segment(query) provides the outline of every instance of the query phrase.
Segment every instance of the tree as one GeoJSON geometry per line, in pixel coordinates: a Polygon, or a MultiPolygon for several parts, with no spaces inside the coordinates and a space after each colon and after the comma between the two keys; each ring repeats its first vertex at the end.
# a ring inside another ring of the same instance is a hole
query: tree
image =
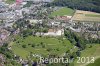
{"type": "Polygon", "coordinates": [[[23,48],[26,48],[26,45],[22,45],[23,48]]]}
{"type": "Polygon", "coordinates": [[[35,46],[35,44],[32,44],[33,49],[35,46]]]}
{"type": "Polygon", "coordinates": [[[26,29],[28,30],[23,30],[22,34],[23,34],[24,37],[26,37],[30,35],[32,35],[32,33],[33,33],[31,29],[26,29]]]}
{"type": "Polygon", "coordinates": [[[73,9],[84,10],[92,11],[97,12],[99,12],[100,14],[100,6],[99,8],[100,4],[100,1],[98,0],[55,0],[52,2],[47,4],[46,6],[50,7],[51,6],[67,6],[73,9]]]}

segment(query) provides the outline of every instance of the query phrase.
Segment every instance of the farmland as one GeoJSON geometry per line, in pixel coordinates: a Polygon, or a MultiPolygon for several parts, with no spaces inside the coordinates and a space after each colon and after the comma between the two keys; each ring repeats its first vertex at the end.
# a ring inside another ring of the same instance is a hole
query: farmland
{"type": "Polygon", "coordinates": [[[60,9],[53,12],[52,12],[50,16],[61,16],[68,15],[69,16],[73,15],[74,11],[73,9],[65,7],[64,7],[60,9]]]}
{"type": "Polygon", "coordinates": [[[100,13],[99,15],[91,14],[87,14],[84,16],[95,17],[100,17],[100,13]]]}
{"type": "Polygon", "coordinates": [[[50,37],[52,38],[48,37],[50,38],[46,37],[37,37],[29,36],[25,38],[24,38],[17,36],[16,39],[17,40],[13,42],[9,45],[12,47],[12,50],[14,53],[15,54],[25,59],[26,59],[27,56],[31,53],[41,55],[46,57],[47,55],[52,54],[50,55],[55,54],[57,56],[61,56],[62,55],[68,50],[74,47],[73,46],[67,39],[58,38],[54,38],[50,37]],[[23,48],[23,45],[27,46],[23,48]]]}
{"type": "Polygon", "coordinates": [[[100,22],[100,13],[91,12],[87,11],[77,10],[76,11],[72,19],[72,20],[76,21],[85,22],[100,22]]]}

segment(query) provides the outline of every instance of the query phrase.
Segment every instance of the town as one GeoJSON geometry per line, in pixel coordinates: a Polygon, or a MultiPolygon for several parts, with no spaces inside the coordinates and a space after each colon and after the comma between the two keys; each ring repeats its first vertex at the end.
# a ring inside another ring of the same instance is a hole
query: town
{"type": "MultiPolygon", "coordinates": [[[[100,54],[96,51],[99,51],[100,49],[100,45],[99,47],[100,41],[100,13],[93,12],[89,11],[78,10],[76,9],[72,9],[68,7],[56,6],[52,6],[48,7],[46,6],[47,4],[52,2],[54,0],[34,0],[30,1],[26,0],[17,0],[12,2],[5,0],[0,0],[0,48],[1,46],[0,53],[0,66],[58,66],[56,65],[49,65],[49,61],[48,63],[37,63],[36,60],[39,60],[39,57],[49,57],[47,58],[56,57],[67,57],[71,59],[75,59],[76,56],[81,56],[82,54],[81,52],[85,53],[85,49],[88,52],[85,48],[89,47],[90,51],[92,48],[97,48],[95,52],[95,54],[92,53],[89,55],[93,56],[97,55],[96,57],[100,58],[100,54]],[[92,45],[97,44],[94,46],[92,45]]],[[[70,66],[69,62],[65,64],[59,65],[60,66],[70,66]]],[[[76,64],[76,65],[73,66],[81,66],[76,64]]],[[[80,65],[83,66],[88,66],[86,65],[80,65]]],[[[71,63],[74,64],[74,63],[75,62],[71,63]]]]}

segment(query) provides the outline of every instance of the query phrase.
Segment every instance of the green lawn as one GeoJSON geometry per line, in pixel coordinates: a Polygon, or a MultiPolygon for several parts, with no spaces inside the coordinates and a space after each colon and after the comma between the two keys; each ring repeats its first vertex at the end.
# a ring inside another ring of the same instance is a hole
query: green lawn
{"type": "Polygon", "coordinates": [[[11,4],[15,2],[15,0],[6,0],[6,3],[11,4]]]}
{"type": "Polygon", "coordinates": [[[43,56],[47,56],[49,54],[55,54],[56,56],[60,56],[64,54],[62,53],[64,53],[68,50],[74,47],[72,45],[67,39],[56,38],[52,38],[48,37],[50,38],[46,37],[37,37],[29,36],[25,38],[24,39],[18,36],[17,35],[16,40],[17,41],[11,43],[10,47],[11,46],[12,46],[12,50],[16,55],[20,56],[25,59],[26,59],[26,58],[30,53],[31,52],[34,54],[38,54],[43,56]],[[26,48],[23,48],[22,45],[26,45],[26,48]],[[32,45],[35,45],[35,47],[32,47],[32,45]],[[43,44],[44,45],[41,45],[41,41],[43,44]],[[48,48],[50,51],[47,51],[48,48]],[[13,46],[12,44],[13,43],[13,46]],[[43,47],[44,46],[46,47],[43,47]]]}
{"type": "Polygon", "coordinates": [[[95,60],[95,62],[87,65],[88,66],[96,66],[100,65],[100,57],[99,59],[95,60]]]}
{"type": "Polygon", "coordinates": [[[56,11],[52,12],[50,16],[62,16],[66,15],[70,16],[73,15],[74,11],[75,10],[65,7],[62,8],[56,11]]]}
{"type": "MultiPolygon", "coordinates": [[[[88,46],[87,44],[87,48],[81,52],[81,57],[94,57],[95,59],[95,60],[99,58],[100,58],[100,44],[92,44],[94,45],[90,45],[92,46],[91,49],[89,44],[88,46]]],[[[77,63],[77,60],[74,62],[75,66],[86,66],[88,64],[86,63],[77,63]]]]}

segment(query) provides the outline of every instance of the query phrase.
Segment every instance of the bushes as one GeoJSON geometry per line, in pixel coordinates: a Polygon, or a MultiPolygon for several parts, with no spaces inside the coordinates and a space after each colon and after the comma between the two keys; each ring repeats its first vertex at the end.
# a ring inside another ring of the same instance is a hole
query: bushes
{"type": "Polygon", "coordinates": [[[24,48],[28,47],[26,45],[22,45],[23,49],[24,48]]]}
{"type": "Polygon", "coordinates": [[[0,48],[0,53],[4,54],[6,57],[6,58],[10,59],[14,58],[13,52],[9,50],[8,50],[7,46],[8,48],[8,44],[6,43],[1,47],[0,48]]]}
{"type": "Polygon", "coordinates": [[[86,44],[83,37],[80,36],[76,33],[72,32],[69,30],[65,30],[65,35],[68,40],[73,44],[80,48],[81,50],[85,49],[85,46],[86,44]]]}

